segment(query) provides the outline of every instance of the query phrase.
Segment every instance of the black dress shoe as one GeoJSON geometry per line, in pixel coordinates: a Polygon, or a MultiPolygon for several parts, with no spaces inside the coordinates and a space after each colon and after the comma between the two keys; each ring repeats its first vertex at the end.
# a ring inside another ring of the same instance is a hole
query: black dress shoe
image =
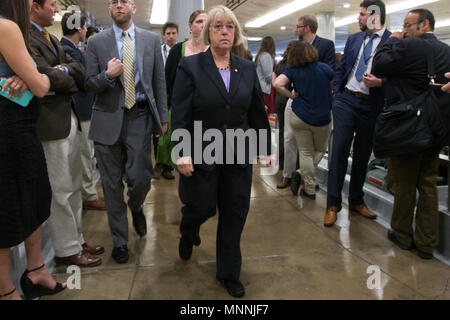
{"type": "Polygon", "coordinates": [[[423,259],[429,260],[433,258],[433,254],[431,253],[425,252],[417,248],[417,252],[419,257],[423,259]]]}
{"type": "Polygon", "coordinates": [[[129,257],[127,245],[125,245],[118,247],[114,247],[112,251],[112,256],[115,261],[120,264],[126,263],[129,259],[129,257]]]}
{"type": "Polygon", "coordinates": [[[193,242],[186,237],[184,236],[182,236],[179,243],[179,254],[180,258],[184,260],[188,260],[191,258],[192,254],[193,246],[193,242]]]}
{"type": "Polygon", "coordinates": [[[175,179],[175,178],[171,170],[169,169],[163,169],[162,174],[163,177],[168,180],[172,180],[175,179]]]}
{"type": "Polygon", "coordinates": [[[414,244],[408,245],[406,245],[400,242],[397,238],[394,231],[390,230],[388,230],[388,239],[398,246],[399,247],[404,250],[411,250],[414,248],[414,244]]]}
{"type": "Polygon", "coordinates": [[[291,190],[294,196],[296,196],[298,195],[298,191],[300,187],[301,183],[301,176],[296,170],[293,174],[290,187],[291,187],[291,190]]]}
{"type": "Polygon", "coordinates": [[[146,235],[147,233],[147,228],[145,214],[144,216],[143,211],[142,209],[138,212],[132,212],[133,224],[134,227],[138,235],[142,237],[146,235]]]}
{"type": "Polygon", "coordinates": [[[217,278],[217,280],[223,284],[231,296],[237,298],[243,297],[245,294],[245,289],[241,282],[238,280],[224,280],[217,278]]]}
{"type": "Polygon", "coordinates": [[[311,194],[305,193],[307,192],[303,190],[305,189],[301,189],[300,194],[301,195],[313,200],[316,199],[316,195],[315,194],[311,194]]]}

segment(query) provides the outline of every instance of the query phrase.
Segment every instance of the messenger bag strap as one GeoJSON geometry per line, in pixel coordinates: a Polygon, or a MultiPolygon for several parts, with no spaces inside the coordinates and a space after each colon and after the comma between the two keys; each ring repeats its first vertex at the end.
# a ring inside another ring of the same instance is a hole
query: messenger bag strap
{"type": "Polygon", "coordinates": [[[436,77],[435,64],[433,58],[433,48],[430,44],[428,40],[424,39],[423,38],[427,54],[427,75],[430,80],[430,85],[433,84],[434,84],[434,80],[436,77]]]}

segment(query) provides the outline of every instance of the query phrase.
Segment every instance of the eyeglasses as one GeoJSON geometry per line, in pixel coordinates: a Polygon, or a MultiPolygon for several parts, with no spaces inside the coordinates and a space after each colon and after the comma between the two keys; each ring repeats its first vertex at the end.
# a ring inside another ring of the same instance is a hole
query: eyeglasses
{"type": "Polygon", "coordinates": [[[299,26],[301,25],[296,25],[297,30],[298,29],[301,28],[305,28],[306,26],[307,25],[303,25],[299,26]]]}
{"type": "Polygon", "coordinates": [[[221,25],[223,24],[215,24],[211,26],[213,27],[215,31],[220,31],[225,27],[227,31],[234,31],[235,27],[233,24],[221,25]]]}
{"type": "Polygon", "coordinates": [[[418,22],[414,23],[410,23],[412,24],[408,23],[403,24],[402,28],[404,29],[408,29],[409,28],[413,25],[420,23],[418,22]]]}
{"type": "Polygon", "coordinates": [[[125,6],[128,5],[132,5],[134,2],[134,0],[110,0],[110,5],[115,6],[116,6],[120,3],[125,6]]]}

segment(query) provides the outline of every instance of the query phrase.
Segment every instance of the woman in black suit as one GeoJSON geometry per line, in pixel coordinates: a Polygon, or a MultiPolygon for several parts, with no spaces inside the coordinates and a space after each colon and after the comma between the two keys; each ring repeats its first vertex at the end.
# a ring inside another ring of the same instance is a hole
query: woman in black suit
{"type": "MultiPolygon", "coordinates": [[[[224,6],[218,6],[210,9],[203,32],[203,41],[211,47],[205,52],[181,59],[177,73],[172,98],[172,124],[173,132],[172,139],[176,141],[177,131],[187,130],[193,138],[191,150],[195,150],[193,142],[202,144],[202,153],[209,144],[202,142],[202,137],[194,136],[194,126],[202,126],[202,133],[209,129],[219,132],[224,142],[226,129],[255,129],[265,141],[270,154],[270,129],[261,90],[255,68],[251,62],[231,54],[232,47],[242,42],[241,28],[233,12],[224,6]]],[[[223,159],[236,160],[236,154],[241,150],[247,155],[244,163],[224,164],[220,162],[210,163],[185,150],[180,158],[176,161],[178,169],[181,174],[179,192],[184,206],[182,210],[182,221],[180,226],[181,238],[179,245],[179,254],[182,259],[187,260],[191,258],[193,245],[200,245],[199,229],[201,224],[214,215],[217,207],[219,214],[216,248],[217,268],[216,278],[223,283],[231,296],[240,297],[245,294],[245,289],[239,279],[241,266],[240,239],[249,208],[252,177],[250,144],[234,142],[234,146],[242,149],[227,154],[223,145],[223,159]]],[[[173,150],[179,149],[177,144],[173,150]]]]}

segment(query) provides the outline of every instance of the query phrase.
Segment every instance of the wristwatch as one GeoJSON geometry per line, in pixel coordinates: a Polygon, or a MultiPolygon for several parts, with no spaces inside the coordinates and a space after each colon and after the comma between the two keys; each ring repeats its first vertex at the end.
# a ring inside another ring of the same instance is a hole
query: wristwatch
{"type": "Polygon", "coordinates": [[[66,72],[66,68],[65,67],[61,65],[57,65],[56,67],[55,65],[55,68],[61,71],[66,72]]]}

